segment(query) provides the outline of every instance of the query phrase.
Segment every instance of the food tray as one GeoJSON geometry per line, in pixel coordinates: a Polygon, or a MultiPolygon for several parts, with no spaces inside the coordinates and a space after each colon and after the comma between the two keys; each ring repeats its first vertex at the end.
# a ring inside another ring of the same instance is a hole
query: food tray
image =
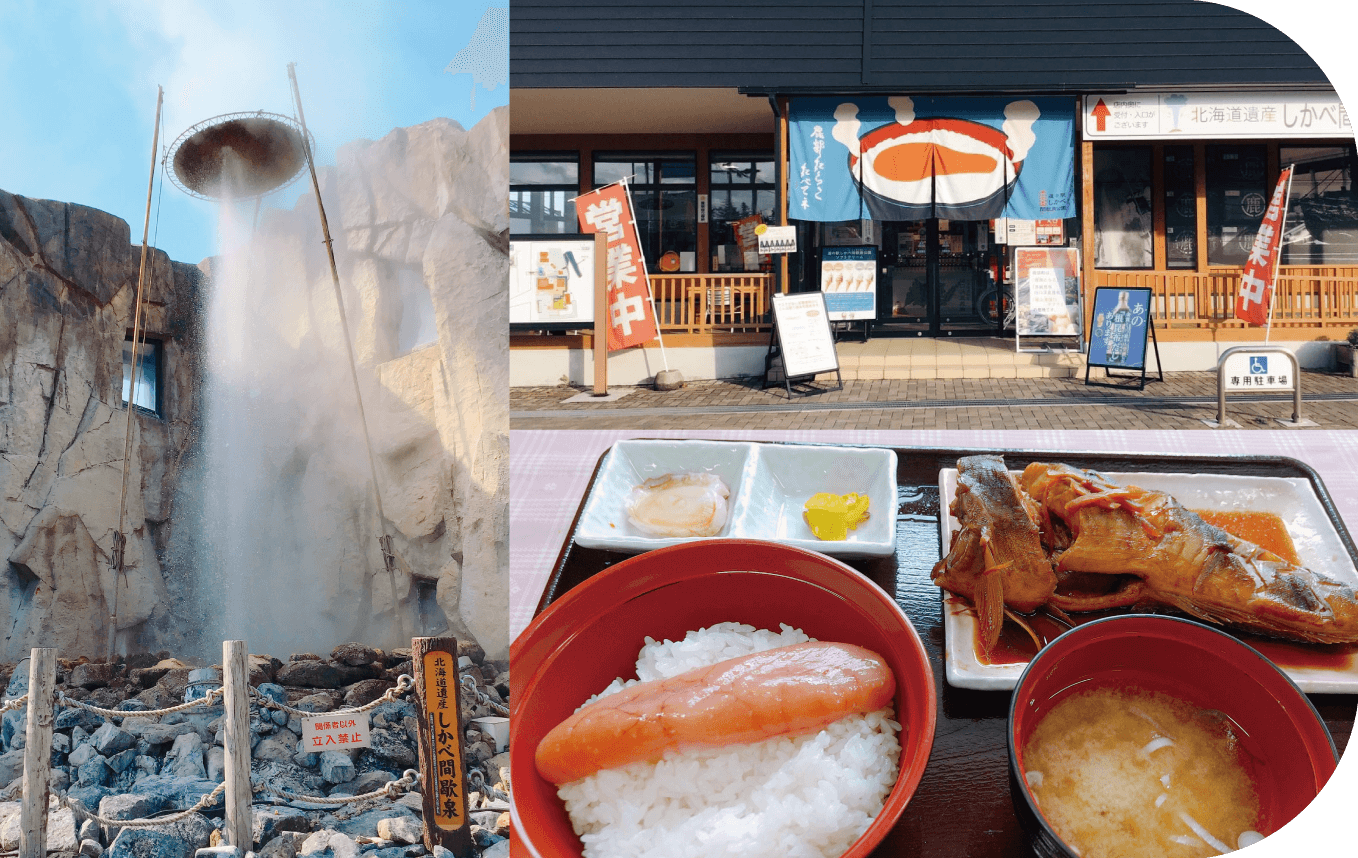
{"type": "Polygon", "coordinates": [[[636,440],[617,442],[604,456],[589,489],[572,539],[582,547],[636,553],[699,539],[724,537],[771,540],[840,557],[891,556],[896,548],[892,514],[896,492],[896,454],[889,449],[737,442],[636,440]],[[728,519],[720,532],[710,537],[656,537],[641,531],[627,520],[626,503],[635,486],[652,477],[687,472],[716,473],[730,490],[728,519]],[[801,513],[806,499],[819,492],[869,494],[869,518],[841,540],[823,541],[813,536],[801,513]]]}
{"type": "MultiPolygon", "coordinates": [[[[902,818],[873,853],[873,858],[968,856],[974,858],[1028,854],[1011,799],[1008,780],[1006,725],[1011,696],[1007,691],[958,688],[944,679],[945,636],[941,592],[930,580],[930,571],[941,555],[939,479],[944,468],[955,468],[958,457],[983,453],[1002,453],[1011,469],[1020,469],[1033,461],[1055,461],[1106,472],[1145,472],[1294,478],[1307,483],[1350,560],[1358,564],[1358,552],[1318,474],[1293,458],[1189,456],[936,448],[895,448],[897,485],[896,548],[893,556],[845,560],[894,596],[922,638],[934,670],[939,697],[935,743],[923,780],[902,818]]],[[[539,601],[538,611],[587,578],[632,555],[626,552],[586,548],[574,539],[582,518],[579,510],[539,601]]],[[[1354,718],[1354,697],[1348,694],[1314,693],[1308,695],[1341,751],[1347,745],[1354,718]]],[[[822,446],[789,444],[793,448],[822,446]]],[[[597,466],[590,487],[600,474],[597,466]]]]}

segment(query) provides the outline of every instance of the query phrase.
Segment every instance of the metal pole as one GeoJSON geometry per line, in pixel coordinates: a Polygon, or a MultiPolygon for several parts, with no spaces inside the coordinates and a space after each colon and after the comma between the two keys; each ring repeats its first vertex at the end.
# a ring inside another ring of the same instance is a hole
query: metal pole
{"type": "Polygon", "coordinates": [[[288,70],[302,133],[303,146],[316,198],[344,341],[351,371],[351,377],[359,413],[362,432],[369,463],[378,515],[379,543],[388,575],[398,636],[404,637],[404,624],[400,613],[394,573],[395,561],[391,540],[386,531],[386,519],[382,505],[381,490],[360,389],[357,370],[331,238],[323,205],[295,72],[295,63],[288,63],[288,70]]]}
{"type": "Polygon", "coordinates": [[[110,564],[113,568],[113,589],[109,627],[107,636],[106,657],[112,658],[117,629],[118,586],[124,574],[124,566],[126,539],[124,535],[126,504],[130,466],[134,404],[139,373],[139,353],[142,313],[142,300],[147,268],[149,227],[158,149],[158,139],[164,88],[158,86],[156,113],[143,235],[139,272],[133,312],[132,370],[128,396],[122,481],[118,523],[110,564]]]}
{"type": "Polygon", "coordinates": [[[1280,266],[1280,260],[1283,250],[1287,217],[1287,210],[1290,203],[1290,191],[1295,163],[1288,166],[1289,174],[1283,204],[1282,218],[1279,225],[1279,229],[1277,251],[1274,257],[1272,283],[1266,328],[1265,345],[1269,344],[1271,333],[1271,323],[1276,296],[1279,286],[1278,273],[1280,266]]]}
{"type": "Polygon", "coordinates": [[[242,855],[252,848],[252,822],[251,811],[249,706],[247,700],[249,674],[246,644],[240,640],[223,641],[224,742],[224,764],[226,824],[223,831],[228,845],[236,846],[242,855]]]}
{"type": "Polygon", "coordinates": [[[56,663],[56,648],[33,648],[31,652],[23,775],[19,858],[46,858],[45,834],[48,811],[56,663]]]}

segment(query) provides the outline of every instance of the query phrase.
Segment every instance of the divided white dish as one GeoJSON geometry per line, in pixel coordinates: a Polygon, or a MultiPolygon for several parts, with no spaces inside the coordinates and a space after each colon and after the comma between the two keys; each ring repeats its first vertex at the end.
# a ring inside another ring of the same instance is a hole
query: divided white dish
{"type": "Polygon", "coordinates": [[[889,556],[894,553],[897,495],[895,452],[887,449],[688,440],[619,440],[608,452],[586,500],[574,541],[583,547],[638,553],[696,539],[723,537],[772,540],[837,556],[889,556]],[[711,537],[654,537],[640,531],[627,520],[626,503],[633,488],[645,480],[665,473],[712,472],[721,477],[731,491],[728,520],[721,532],[711,537]],[[816,492],[869,494],[869,519],[841,541],[821,541],[812,534],[801,515],[805,501],[816,492]]]}
{"type": "MultiPolygon", "coordinates": [[[[1305,479],[1295,478],[1208,474],[1100,472],[1112,480],[1169,493],[1185,507],[1202,510],[1275,512],[1284,522],[1303,566],[1316,569],[1358,588],[1358,572],[1310,484],[1305,479]]],[[[964,599],[944,593],[945,667],[947,683],[956,687],[987,690],[1010,690],[1015,686],[1027,663],[988,665],[978,661],[975,651],[975,617],[964,599]]],[[[1325,667],[1280,665],[1304,693],[1358,692],[1358,667],[1342,671],[1325,667]]],[[[961,524],[948,512],[956,493],[958,471],[947,467],[939,473],[942,545],[945,556],[953,533],[961,524]]]]}

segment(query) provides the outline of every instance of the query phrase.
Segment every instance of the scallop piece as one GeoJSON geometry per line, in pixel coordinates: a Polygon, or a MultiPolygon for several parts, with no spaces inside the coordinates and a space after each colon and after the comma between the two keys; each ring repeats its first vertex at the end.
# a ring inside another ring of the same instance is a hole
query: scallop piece
{"type": "Polygon", "coordinates": [[[730,490],[718,475],[704,472],[688,472],[654,477],[633,488],[627,503],[628,521],[646,534],[663,537],[711,536],[719,533],[726,523],[730,490]]]}

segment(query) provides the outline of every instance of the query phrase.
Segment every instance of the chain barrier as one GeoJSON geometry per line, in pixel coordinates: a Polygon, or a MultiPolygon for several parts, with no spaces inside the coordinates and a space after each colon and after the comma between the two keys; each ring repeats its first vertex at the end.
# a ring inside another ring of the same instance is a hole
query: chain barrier
{"type": "Polygon", "coordinates": [[[406,769],[400,779],[393,780],[374,791],[354,796],[306,796],[293,793],[289,791],[266,787],[262,791],[282,798],[290,802],[300,802],[330,805],[337,805],[384,797],[395,799],[407,792],[420,781],[420,775],[416,770],[406,769]]]}
{"type": "MultiPolygon", "coordinates": [[[[70,799],[62,792],[54,793],[62,807],[69,809],[78,819],[77,828],[86,818],[104,826],[126,828],[147,828],[171,824],[215,805],[227,787],[224,781],[211,792],[203,795],[193,806],[174,814],[154,818],[108,819],[89,810],[78,800],[70,799]]],[[[327,805],[339,805],[384,797],[395,799],[419,785],[421,777],[418,771],[408,768],[401,776],[370,792],[352,796],[307,796],[269,787],[254,792],[270,794],[288,801],[327,805]]],[[[306,711],[272,700],[252,686],[247,686],[247,693],[259,706],[305,717],[320,715],[363,713],[402,697],[414,687],[413,676],[401,673],[395,686],[368,704],[321,713],[306,711]]],[[[101,708],[70,698],[58,690],[55,697],[64,706],[88,711],[108,718],[155,717],[214,705],[224,694],[224,687],[211,690],[202,698],[172,707],[154,710],[122,710],[101,708]]],[[[508,716],[510,710],[480,690],[472,676],[462,675],[459,683],[483,705],[508,716]]],[[[511,796],[490,785],[484,773],[473,766],[469,772],[469,780],[484,797],[509,801],[511,796]]],[[[0,706],[0,714],[22,708],[29,698],[27,694],[0,706]]],[[[0,858],[6,858],[18,852],[0,852],[0,858]]]]}
{"type": "Polygon", "coordinates": [[[302,717],[310,717],[320,715],[335,715],[367,712],[387,702],[393,702],[413,688],[414,678],[407,674],[401,674],[398,678],[396,686],[388,690],[380,697],[361,706],[318,712],[303,710],[273,700],[252,686],[247,687],[248,694],[255,699],[257,704],[266,708],[284,712],[302,717]]]}
{"type": "Polygon", "coordinates": [[[211,690],[202,698],[172,707],[154,710],[122,710],[101,708],[67,697],[64,692],[58,691],[57,695],[60,702],[67,707],[81,709],[109,718],[116,717],[156,717],[202,707],[214,706],[214,699],[224,696],[224,688],[217,688],[211,690]]]}
{"type": "Polygon", "coordinates": [[[478,702],[505,717],[509,716],[510,712],[509,708],[491,698],[480,689],[473,678],[468,675],[462,675],[459,680],[463,689],[474,696],[478,702]]]}
{"type": "Polygon", "coordinates": [[[90,811],[78,800],[69,799],[65,794],[57,794],[58,800],[63,807],[70,809],[79,820],[77,828],[87,818],[106,826],[139,829],[171,824],[216,804],[218,798],[224,793],[226,785],[223,781],[212,792],[205,794],[191,807],[171,815],[150,819],[144,818],[123,820],[106,818],[90,811]]]}

